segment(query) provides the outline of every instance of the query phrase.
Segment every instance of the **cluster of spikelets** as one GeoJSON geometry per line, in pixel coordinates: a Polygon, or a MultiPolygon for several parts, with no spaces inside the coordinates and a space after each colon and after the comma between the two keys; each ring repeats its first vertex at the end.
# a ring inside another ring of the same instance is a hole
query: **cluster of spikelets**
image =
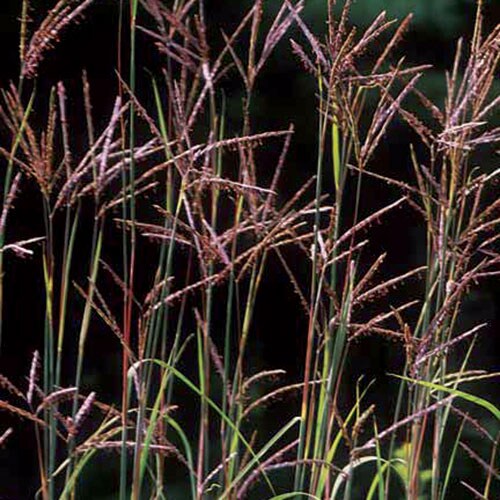
{"type": "MultiPolygon", "coordinates": [[[[29,1],[22,1],[19,85],[4,90],[0,117],[11,139],[0,151],[7,163],[0,229],[0,276],[4,273],[6,251],[41,257],[45,280],[46,314],[42,381],[38,352],[34,356],[25,393],[3,376],[0,383],[19,403],[0,402],[0,408],[34,423],[42,498],[74,497],[83,468],[98,450],[116,450],[120,455],[120,499],[131,486],[132,498],[162,498],[171,484],[166,460],[176,459],[187,469],[186,498],[247,498],[260,482],[274,491],[272,471],[292,468],[295,477],[292,492],[314,498],[350,497],[355,469],[370,461],[378,463],[370,494],[388,495],[391,473],[399,475],[408,498],[416,499],[423,492],[422,443],[429,437],[432,443],[431,498],[445,494],[449,479],[442,453],[443,429],[451,414],[496,445],[499,440],[457,405],[459,383],[489,377],[482,371],[448,372],[447,357],[454,347],[474,339],[484,324],[461,333],[455,328],[465,293],[481,279],[500,274],[500,256],[497,250],[500,201],[487,202],[500,170],[483,174],[472,168],[479,148],[499,142],[500,130],[488,124],[500,101],[490,94],[500,54],[500,27],[485,36],[480,5],[470,47],[460,40],[452,70],[447,77],[447,98],[443,110],[416,88],[428,66],[406,67],[403,59],[392,64],[392,53],[409,28],[411,15],[398,24],[382,12],[362,34],[349,23],[350,0],[335,18],[333,1],[328,2],[328,30],[325,40],[314,35],[300,16],[305,3],[283,0],[270,27],[263,35],[263,0],[257,0],[231,35],[222,34],[224,46],[218,55],[211,51],[203,2],[177,1],[171,7],[159,0],[131,1],[131,48],[137,31],[146,35],[166,61],[161,81],[153,79],[154,112],[141,104],[136,87],[134,51],[130,56],[131,75],[119,75],[119,91],[105,128],[97,132],[87,74],[81,78],[88,146],[85,153],[73,150],[64,83],[60,82],[50,95],[45,128],[41,133],[32,122],[35,94],[28,91],[43,69],[43,60],[65,28],[81,17],[93,1],[60,0],[36,29],[29,23],[29,1]],[[264,65],[293,25],[302,41],[290,40],[301,65],[316,79],[318,88],[318,172],[286,202],[279,200],[278,190],[295,128],[287,124],[281,130],[256,133],[252,118],[252,96],[264,65]],[[261,386],[284,375],[280,369],[252,374],[246,357],[255,306],[270,255],[279,258],[308,321],[302,380],[255,396],[261,386]],[[344,415],[337,405],[350,344],[368,334],[395,340],[405,350],[406,365],[393,425],[378,431],[374,405],[363,405],[369,387],[357,389],[355,408],[344,415]],[[387,254],[366,263],[367,229],[404,205],[417,211],[427,227],[427,264],[386,280],[377,278],[387,254]],[[82,395],[83,367],[92,316],[99,317],[115,336],[123,356],[120,406],[99,402],[95,392],[82,395]],[[423,155],[411,151],[416,183],[412,184],[378,174],[373,156],[396,116],[407,122],[427,149],[423,155]],[[39,185],[47,234],[8,244],[8,217],[24,181],[39,185]],[[81,207],[90,202],[95,213],[86,283],[71,283],[72,259],[81,207]],[[302,394],[301,414],[267,437],[258,430],[258,410],[290,393],[302,394]],[[240,78],[244,94],[241,133],[228,138],[219,90],[228,77],[240,78]],[[396,187],[402,195],[361,219],[361,177],[369,176],[396,187]],[[83,299],[74,374],[62,373],[68,343],[67,296],[73,287],[83,299]],[[174,387],[184,385],[199,403],[195,453],[176,415],[174,387]],[[270,183],[262,185],[258,150],[273,142],[281,144],[270,183]],[[425,282],[424,296],[392,307],[392,290],[411,279],[425,282]],[[104,262],[102,246],[115,233],[121,233],[124,259],[121,267],[104,262]],[[158,258],[149,274],[137,262],[137,247],[152,242],[158,246],[158,258]],[[188,351],[196,361],[197,383],[190,380],[178,367],[188,351]],[[399,436],[405,436],[404,472],[391,465],[399,436]],[[430,113],[433,123],[403,107],[411,95],[430,113]],[[54,221],[65,220],[63,249],[55,246],[54,221]],[[221,347],[213,317],[223,312],[225,335],[221,347]],[[102,282],[112,283],[122,303],[100,291],[102,282]],[[335,189],[331,194],[323,187],[328,162],[335,189]],[[151,284],[141,298],[136,291],[138,276],[151,284]],[[347,183],[358,185],[354,202],[344,195],[347,183]],[[139,121],[149,135],[141,144],[135,134],[139,121]],[[294,247],[302,262],[291,262],[287,248],[294,247]],[[311,271],[309,283],[298,277],[301,267],[311,271]],[[147,27],[136,24],[142,15],[149,16],[147,27]]],[[[465,442],[459,444],[486,472],[485,492],[499,473],[465,442]]],[[[12,433],[11,427],[0,436],[2,445],[12,433]]],[[[464,488],[486,497],[466,482],[464,488]]],[[[486,401],[473,400],[488,409],[486,401]]]]}

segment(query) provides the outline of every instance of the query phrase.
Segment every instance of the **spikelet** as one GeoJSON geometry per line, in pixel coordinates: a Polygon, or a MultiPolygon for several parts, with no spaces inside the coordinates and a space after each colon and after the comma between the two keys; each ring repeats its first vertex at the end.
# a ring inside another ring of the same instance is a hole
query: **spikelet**
{"type": "Polygon", "coordinates": [[[27,397],[28,404],[31,406],[33,402],[33,398],[35,386],[37,382],[40,362],[40,357],[38,351],[35,351],[33,355],[29,376],[29,384],[26,399],[27,397]]]}
{"type": "Polygon", "coordinates": [[[85,0],[78,4],[78,0],[60,0],[49,12],[44,20],[32,36],[23,54],[22,75],[27,78],[36,78],[39,66],[48,51],[55,47],[60,37],[61,32],[72,23],[78,21],[83,16],[84,12],[95,0],[85,0]]]}

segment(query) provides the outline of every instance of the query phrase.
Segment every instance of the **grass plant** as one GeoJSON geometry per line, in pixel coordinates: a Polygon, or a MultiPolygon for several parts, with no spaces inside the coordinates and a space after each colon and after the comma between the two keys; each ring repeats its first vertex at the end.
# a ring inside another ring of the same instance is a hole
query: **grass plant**
{"type": "MultiPolygon", "coordinates": [[[[7,137],[1,146],[3,187],[0,223],[0,310],[5,302],[4,275],[15,258],[30,257],[43,273],[44,322],[24,388],[2,375],[0,408],[32,424],[38,472],[37,496],[45,500],[82,498],[80,488],[94,461],[104,453],[120,472],[113,487],[117,498],[268,499],[447,498],[452,481],[461,481],[464,498],[494,498],[499,491],[497,471],[500,409],[475,391],[476,386],[498,375],[470,368],[476,340],[486,325],[460,330],[464,299],[473,286],[500,273],[498,168],[483,172],[478,159],[500,141],[500,132],[491,119],[500,103],[493,91],[500,58],[500,27],[484,32],[483,5],[479,0],[472,38],[458,41],[455,60],[446,78],[445,105],[431,102],[418,87],[428,65],[410,66],[392,55],[410,27],[411,15],[397,23],[382,12],[363,32],[349,24],[350,0],[338,11],[333,0],[325,0],[327,36],[316,35],[303,18],[304,1],[281,0],[269,26],[263,13],[270,2],[256,0],[232,32],[211,33],[204,0],[132,0],[120,3],[118,91],[107,118],[94,116],[92,80],[82,71],[81,96],[68,95],[64,81],[57,84],[46,97],[37,90],[45,59],[75,21],[99,8],[99,0],[58,0],[36,27],[29,20],[33,6],[26,0],[20,3],[19,83],[3,89],[0,116],[7,137]],[[317,139],[314,175],[286,200],[280,191],[296,129],[293,124],[262,131],[253,116],[259,80],[277,45],[289,43],[298,63],[316,85],[317,139]],[[280,367],[255,372],[249,354],[257,327],[256,308],[268,275],[279,261],[299,302],[294,314],[306,317],[300,381],[287,379],[280,367]],[[390,378],[399,386],[390,422],[380,417],[370,395],[375,381],[360,379],[354,388],[345,378],[354,344],[369,335],[390,340],[386,348],[404,353],[404,369],[390,378]],[[421,221],[427,256],[423,265],[386,278],[380,270],[390,268],[391,255],[370,253],[370,229],[403,207],[414,211],[421,221]],[[112,335],[121,360],[121,382],[113,400],[87,384],[89,342],[98,347],[103,326],[112,335]],[[394,121],[406,122],[416,141],[407,147],[413,168],[412,179],[379,173],[376,154],[394,121]],[[9,217],[28,182],[36,187],[43,232],[19,241],[9,240],[9,217]],[[290,393],[301,399],[290,418],[269,429],[261,424],[264,406],[279,406],[290,393]],[[161,70],[139,80],[136,39],[144,36],[161,61],[161,70]],[[239,85],[243,96],[238,125],[229,125],[224,83],[230,78],[239,85]],[[364,196],[367,179],[389,185],[396,194],[369,212],[364,196]],[[458,476],[455,463],[462,452],[472,459],[482,478],[472,484],[458,476]],[[75,147],[72,102],[83,103],[82,128],[87,133],[84,149],[75,147]],[[465,430],[478,434],[489,456],[482,456],[467,443],[465,430]],[[264,176],[260,150],[274,153],[273,174],[264,176]],[[394,288],[415,282],[412,299],[400,301],[394,288]],[[477,409],[486,411],[494,425],[475,417],[477,409]],[[91,212],[91,231],[80,229],[91,212]],[[142,103],[143,84],[152,100],[142,103]],[[90,249],[83,260],[78,248],[90,249]],[[110,249],[120,245],[119,259],[110,249]]],[[[16,433],[15,426],[0,430],[6,454],[16,433]]],[[[1,336],[15,335],[0,320],[1,336]]],[[[16,354],[2,350],[2,358],[16,354]]]]}

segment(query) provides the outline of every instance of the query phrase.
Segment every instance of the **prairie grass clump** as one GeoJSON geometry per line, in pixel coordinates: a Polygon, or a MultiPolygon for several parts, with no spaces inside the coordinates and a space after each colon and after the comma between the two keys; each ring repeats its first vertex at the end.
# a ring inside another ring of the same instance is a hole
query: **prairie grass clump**
{"type": "MultiPolygon", "coordinates": [[[[265,17],[266,1],[257,0],[232,31],[212,33],[204,1],[131,0],[119,3],[117,91],[106,113],[94,106],[92,78],[82,69],[79,95],[70,94],[66,82],[57,82],[46,95],[36,89],[47,55],[59,42],[60,33],[99,5],[98,1],[59,0],[37,28],[28,20],[33,7],[25,0],[21,4],[19,81],[2,90],[0,116],[7,139],[0,146],[3,168],[3,205],[0,220],[0,310],[9,299],[4,277],[15,258],[29,256],[40,269],[41,281],[34,280],[44,312],[25,384],[0,376],[0,409],[27,422],[34,429],[32,453],[38,467],[36,493],[43,498],[82,498],[82,485],[102,455],[118,472],[110,486],[116,498],[326,498],[448,498],[454,481],[466,497],[494,498],[499,492],[497,465],[500,409],[468,384],[498,375],[470,367],[476,341],[485,323],[461,330],[464,299],[473,287],[500,274],[499,233],[498,169],[481,170],[484,149],[493,155],[500,133],[491,118],[500,104],[493,87],[500,57],[500,27],[485,33],[482,1],[478,3],[472,38],[458,41],[454,63],[446,76],[445,105],[432,102],[418,86],[430,66],[410,66],[394,53],[410,27],[411,15],[399,22],[382,13],[363,31],[350,24],[350,0],[339,10],[333,0],[326,1],[327,35],[317,36],[303,18],[304,2],[283,0],[268,24],[265,17]],[[287,198],[281,193],[296,130],[295,124],[283,123],[279,129],[262,130],[253,116],[260,78],[278,46],[288,43],[298,63],[315,84],[317,130],[314,174],[287,198]],[[301,379],[292,380],[279,366],[255,370],[250,355],[260,325],[256,312],[269,274],[278,262],[299,302],[287,312],[305,320],[306,330],[301,333],[301,379]],[[426,253],[423,264],[386,277],[381,270],[391,268],[391,254],[370,254],[372,228],[405,207],[420,219],[426,253]],[[386,394],[392,414],[381,416],[371,394],[375,382],[362,379],[352,387],[346,375],[354,344],[367,337],[381,337],[403,360],[401,373],[390,375],[399,388],[386,394]],[[408,146],[413,178],[379,172],[376,155],[393,123],[405,122],[416,141],[408,146]],[[10,241],[10,217],[28,184],[33,193],[33,216],[44,230],[18,241],[10,241]],[[398,193],[369,210],[365,201],[366,183],[381,182],[398,193]],[[146,38],[160,65],[143,80],[136,37],[146,38]],[[242,100],[237,123],[230,121],[225,91],[228,80],[240,88],[242,100]],[[90,384],[92,371],[106,373],[107,365],[120,369],[112,391],[90,384]],[[463,452],[481,471],[472,482],[461,477],[455,463],[463,452]],[[268,423],[264,408],[285,406],[283,421],[268,423]],[[85,132],[84,145],[75,146],[74,117],[85,132]],[[480,452],[465,437],[468,431],[480,437],[480,452]],[[104,350],[97,367],[89,361],[98,349],[104,350]],[[282,403],[291,395],[301,401],[296,406],[282,403]],[[411,283],[410,295],[393,291],[411,283]]],[[[16,435],[16,422],[0,430],[0,444],[6,454],[16,435]]],[[[0,333],[4,339],[16,334],[0,319],[0,333]]],[[[2,358],[16,354],[2,349],[2,358]]]]}

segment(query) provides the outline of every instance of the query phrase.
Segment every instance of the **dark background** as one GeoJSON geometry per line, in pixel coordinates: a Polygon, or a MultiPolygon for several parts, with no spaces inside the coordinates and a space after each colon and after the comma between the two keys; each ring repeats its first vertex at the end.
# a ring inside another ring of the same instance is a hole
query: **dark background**
{"type": "MultiPolygon", "coordinates": [[[[82,67],[87,69],[90,81],[97,129],[105,123],[112,108],[117,89],[116,71],[118,1],[97,0],[83,22],[65,31],[60,44],[48,54],[41,66],[38,86],[39,104],[52,85],[61,80],[65,82],[72,107],[72,144],[75,151],[82,150],[84,143],[81,115],[80,80],[82,67]]],[[[289,47],[288,38],[298,34],[292,31],[280,44],[258,83],[252,110],[255,128],[259,131],[286,127],[292,121],[297,129],[280,189],[284,199],[315,172],[316,139],[315,80],[304,73],[289,47]]],[[[381,10],[387,10],[390,17],[403,18],[410,10],[416,14],[411,28],[397,54],[407,54],[407,64],[432,63],[434,67],[423,79],[422,87],[437,103],[444,99],[444,69],[450,69],[457,37],[469,35],[474,19],[474,2],[467,0],[359,0],[354,5],[351,21],[362,28],[367,26],[381,10]]],[[[252,373],[264,368],[285,368],[290,380],[296,381],[301,375],[306,328],[297,301],[277,260],[272,258],[257,306],[250,350],[252,373]]],[[[5,331],[0,361],[0,372],[23,387],[33,351],[43,347],[43,281],[38,260],[7,259],[5,331]]],[[[384,270],[387,276],[398,274],[424,261],[423,231],[419,219],[410,211],[401,210],[371,232],[369,258],[387,250],[388,256],[384,270]]],[[[362,372],[368,381],[376,376],[377,381],[371,393],[381,415],[390,418],[391,381],[385,374],[401,366],[403,352],[398,346],[376,339],[365,339],[352,347],[347,368],[347,406],[354,392],[354,382],[362,372]]],[[[489,322],[488,330],[480,337],[471,368],[500,370],[500,286],[497,280],[488,280],[471,292],[465,304],[460,330],[464,330],[477,322],[489,322]]],[[[20,429],[0,454],[0,499],[33,498],[34,444],[31,426],[16,426],[20,429]]],[[[98,388],[101,398],[113,402],[120,383],[120,358],[115,340],[100,325],[93,325],[85,386],[98,388]]],[[[1,0],[0,5],[0,88],[18,79],[17,55],[20,0],[1,0]]],[[[409,144],[415,138],[402,124],[396,122],[389,131],[372,165],[376,171],[402,179],[410,179],[409,144]]],[[[15,239],[42,234],[42,218],[35,188],[25,183],[11,218],[9,238],[15,239]]],[[[205,3],[213,44],[220,44],[219,27],[230,33],[251,3],[246,1],[212,0],[205,3]]],[[[158,71],[161,61],[148,37],[138,34],[138,96],[152,110],[146,70],[158,71]]],[[[97,461],[89,476],[86,498],[113,498],[112,484],[116,471],[105,456],[97,461]]],[[[362,206],[366,213],[397,197],[397,193],[384,185],[367,181],[362,206]]],[[[240,126],[241,87],[229,81],[224,84],[228,103],[228,127],[236,132],[240,126]]],[[[307,0],[304,17],[317,33],[324,31],[324,0],[307,0]]],[[[475,392],[499,403],[494,381],[474,386],[475,392]]],[[[488,25],[493,26],[500,20],[500,1],[486,3],[488,25]]],[[[462,457],[459,473],[468,478],[480,472],[471,460],[462,457]]],[[[120,258],[120,246],[113,246],[110,236],[106,259],[120,258]]],[[[266,16],[270,19],[280,2],[269,0],[264,3],[266,16]]],[[[35,19],[53,2],[38,0],[35,19]]],[[[78,302],[74,296],[74,330],[79,322],[78,302]]],[[[283,414],[270,411],[263,415],[266,423],[283,414]]],[[[493,157],[485,156],[482,168],[493,169],[493,157]]],[[[262,165],[271,161],[275,152],[262,153],[262,165]]],[[[90,231],[92,220],[83,219],[80,231],[90,231]]],[[[76,262],[89,253],[84,245],[78,249],[76,262]]],[[[296,411],[297,401],[291,399],[290,412],[296,411]]],[[[4,428],[4,416],[0,415],[0,433],[4,428]]],[[[76,279],[84,280],[76,268],[76,279]]],[[[0,177],[4,167],[3,159],[0,163],[0,177]]]]}

